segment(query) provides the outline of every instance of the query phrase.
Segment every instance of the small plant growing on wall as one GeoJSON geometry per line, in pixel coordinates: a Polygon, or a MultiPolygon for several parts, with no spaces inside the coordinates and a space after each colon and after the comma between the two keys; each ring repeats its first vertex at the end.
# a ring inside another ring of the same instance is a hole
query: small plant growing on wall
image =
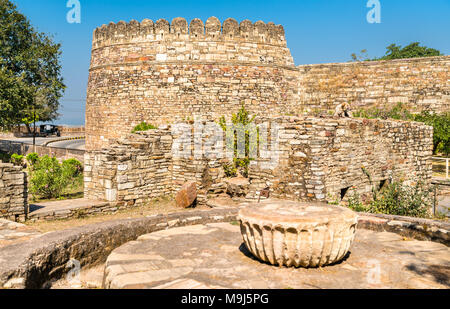
{"type": "Polygon", "coordinates": [[[230,178],[238,176],[237,175],[237,169],[234,163],[224,163],[223,166],[224,172],[226,177],[230,178]]]}
{"type": "Polygon", "coordinates": [[[154,130],[158,128],[151,124],[147,124],[146,122],[141,122],[139,125],[135,126],[131,133],[134,133],[143,131],[154,130]]]}
{"type": "Polygon", "coordinates": [[[36,153],[31,153],[26,156],[27,163],[28,162],[29,169],[33,170],[36,165],[39,161],[39,155],[36,153]]]}
{"type": "Polygon", "coordinates": [[[434,190],[433,186],[428,186],[421,182],[414,185],[407,185],[401,182],[397,181],[385,185],[378,193],[372,201],[365,203],[362,202],[359,194],[354,190],[348,200],[348,207],[356,211],[382,214],[429,218],[431,215],[430,211],[434,203],[434,190]]]}
{"type": "Polygon", "coordinates": [[[24,157],[23,155],[19,155],[15,153],[12,155],[11,156],[11,163],[12,163],[17,166],[23,166],[24,164],[24,157]]]}
{"type": "Polygon", "coordinates": [[[233,114],[231,120],[232,130],[229,129],[225,118],[223,115],[219,120],[219,124],[222,130],[226,132],[226,140],[227,148],[233,152],[233,163],[223,165],[225,173],[228,177],[233,177],[237,175],[237,170],[243,177],[248,177],[248,168],[251,161],[255,159],[251,157],[251,154],[256,153],[259,139],[259,133],[257,127],[252,125],[256,116],[251,117],[243,104],[237,114],[233,114]],[[245,148],[244,153],[239,153],[238,145],[245,144],[245,148]],[[252,143],[250,137],[256,134],[256,143],[252,143]]]}

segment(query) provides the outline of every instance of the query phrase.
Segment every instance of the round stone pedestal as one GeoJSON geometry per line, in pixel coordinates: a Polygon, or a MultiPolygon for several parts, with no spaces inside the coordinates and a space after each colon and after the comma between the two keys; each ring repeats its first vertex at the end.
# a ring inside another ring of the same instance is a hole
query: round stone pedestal
{"type": "Polygon", "coordinates": [[[259,203],[250,204],[239,211],[239,217],[243,239],[249,251],[260,260],[274,265],[292,267],[318,267],[338,262],[346,256],[354,239],[357,225],[357,215],[349,209],[341,207],[318,203],[303,203],[291,201],[276,201],[272,200],[259,203]]]}

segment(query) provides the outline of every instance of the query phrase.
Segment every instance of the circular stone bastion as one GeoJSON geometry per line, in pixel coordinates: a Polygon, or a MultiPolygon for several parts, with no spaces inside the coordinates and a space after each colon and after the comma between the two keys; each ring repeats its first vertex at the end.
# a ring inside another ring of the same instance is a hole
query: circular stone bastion
{"type": "Polygon", "coordinates": [[[357,222],[357,214],[346,208],[319,203],[303,203],[292,201],[278,201],[274,200],[260,203],[249,204],[240,210],[238,217],[240,221],[241,233],[247,248],[255,257],[264,262],[279,266],[312,267],[319,267],[336,263],[346,256],[355,237],[357,222]]]}

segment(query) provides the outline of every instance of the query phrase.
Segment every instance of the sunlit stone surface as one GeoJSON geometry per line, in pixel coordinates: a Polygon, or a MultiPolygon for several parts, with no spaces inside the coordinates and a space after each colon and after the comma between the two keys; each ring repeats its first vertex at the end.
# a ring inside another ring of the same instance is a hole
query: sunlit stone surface
{"type": "Polygon", "coordinates": [[[317,203],[302,203],[290,201],[267,201],[257,204],[249,204],[238,213],[241,224],[241,233],[249,251],[260,260],[274,265],[292,267],[318,267],[335,263],[343,259],[347,254],[354,239],[357,225],[357,215],[349,209],[317,203]]]}

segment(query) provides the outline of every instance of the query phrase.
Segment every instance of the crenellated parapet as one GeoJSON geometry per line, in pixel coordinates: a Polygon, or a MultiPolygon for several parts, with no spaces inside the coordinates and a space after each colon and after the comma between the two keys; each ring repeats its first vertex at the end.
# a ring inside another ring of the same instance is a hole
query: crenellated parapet
{"type": "Polygon", "coordinates": [[[112,23],[96,28],[93,35],[93,48],[98,48],[115,44],[123,44],[136,42],[155,41],[175,41],[179,40],[194,41],[230,41],[268,44],[286,47],[286,42],[284,28],[271,22],[267,23],[260,21],[253,23],[248,20],[244,20],[239,24],[234,18],[228,18],[222,23],[215,17],[210,17],[204,24],[202,20],[197,18],[192,20],[189,25],[185,18],[178,17],[173,19],[171,23],[164,19],[160,19],[155,22],[146,18],[140,22],[133,20],[127,23],[123,21],[116,23],[112,23]]]}
{"type": "Polygon", "coordinates": [[[156,125],[178,121],[196,116],[212,119],[235,112],[245,103],[253,113],[265,113],[269,110],[276,114],[286,113],[290,111],[291,102],[295,102],[297,95],[297,70],[286,42],[283,27],[271,23],[243,21],[239,24],[235,19],[229,18],[222,22],[214,16],[205,21],[195,18],[189,22],[182,18],[174,18],[170,24],[166,19],[150,20],[111,23],[95,29],[91,59],[86,108],[86,149],[97,149],[130,131],[137,124],[143,121],[156,125]]]}

